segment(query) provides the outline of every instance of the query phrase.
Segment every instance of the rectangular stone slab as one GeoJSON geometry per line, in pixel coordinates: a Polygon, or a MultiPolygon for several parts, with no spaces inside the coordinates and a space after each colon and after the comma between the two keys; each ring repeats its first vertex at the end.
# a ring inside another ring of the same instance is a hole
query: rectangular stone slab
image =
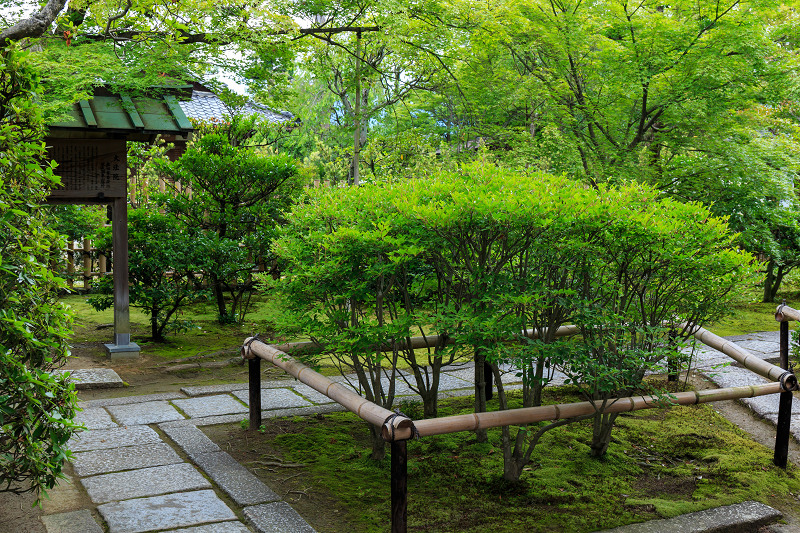
{"type": "MultiPolygon", "coordinates": [[[[289,389],[261,389],[261,408],[265,410],[292,407],[300,407],[313,405],[289,389]]],[[[249,406],[249,390],[233,391],[234,395],[249,406]]]]}
{"type": "Polygon", "coordinates": [[[218,523],[207,525],[199,526],[183,529],[175,530],[169,533],[252,533],[249,529],[240,522],[226,522],[222,523],[218,523]]]}
{"type": "Polygon", "coordinates": [[[195,426],[185,426],[173,425],[173,423],[160,424],[159,428],[166,433],[168,437],[174,441],[191,459],[194,459],[198,454],[221,451],[218,445],[215,444],[208,436],[195,426]]]}
{"type": "Polygon", "coordinates": [[[115,405],[126,405],[150,401],[165,400],[169,400],[181,398],[185,398],[187,396],[181,393],[172,392],[168,393],[158,393],[147,395],[97,399],[95,400],[88,400],[79,402],[79,406],[83,408],[90,407],[105,407],[115,405]]]}
{"type": "Polygon", "coordinates": [[[212,488],[210,483],[191,465],[187,463],[179,463],[170,465],[153,467],[95,476],[81,479],[81,482],[86,489],[93,503],[102,503],[183,491],[212,488]]]}
{"type": "Polygon", "coordinates": [[[69,381],[74,383],[76,389],[81,390],[85,389],[116,388],[123,387],[124,383],[118,374],[112,368],[94,368],[90,369],[58,370],[53,374],[69,374],[69,381]]]}
{"type": "Polygon", "coordinates": [[[170,529],[209,523],[236,520],[236,516],[212,490],[202,490],[107,503],[97,508],[108,525],[110,533],[140,533],[148,531],[170,529]]]}
{"type": "Polygon", "coordinates": [[[314,529],[293,509],[284,501],[271,503],[248,507],[244,508],[244,513],[250,525],[253,526],[258,533],[315,533],[314,529]]]}
{"type": "Polygon", "coordinates": [[[104,473],[180,463],[182,460],[168,444],[161,442],[157,443],[135,446],[127,446],[114,449],[100,450],[74,454],[72,461],[77,475],[82,477],[104,473]]]}
{"type": "Polygon", "coordinates": [[[249,505],[280,500],[279,496],[263,483],[246,468],[233,459],[230,455],[224,451],[200,454],[192,460],[226,493],[239,505],[249,505]]]}
{"type": "Polygon", "coordinates": [[[173,405],[179,408],[187,415],[192,418],[213,416],[248,412],[248,408],[229,394],[216,395],[187,399],[173,400],[173,405]]]}
{"type": "Polygon", "coordinates": [[[41,519],[44,524],[47,533],[73,533],[77,532],[86,533],[103,533],[103,529],[95,520],[91,513],[88,509],[42,516],[41,519]]]}
{"type": "Polygon", "coordinates": [[[184,417],[172,406],[165,401],[153,401],[151,402],[114,406],[109,406],[106,408],[117,421],[123,425],[141,425],[159,423],[168,421],[184,419],[184,417]]]}
{"type": "Polygon", "coordinates": [[[110,416],[106,410],[101,408],[86,408],[76,414],[74,421],[85,426],[88,429],[94,430],[97,429],[106,429],[119,426],[119,425],[112,421],[110,416]]]}
{"type": "Polygon", "coordinates": [[[146,426],[130,426],[100,430],[95,430],[82,432],[70,439],[68,443],[68,448],[74,452],[113,448],[161,442],[160,438],[154,430],[146,426]]]}
{"type": "Polygon", "coordinates": [[[301,395],[306,399],[316,404],[325,404],[335,402],[333,400],[309,386],[299,382],[298,382],[292,386],[293,390],[301,395]]]}

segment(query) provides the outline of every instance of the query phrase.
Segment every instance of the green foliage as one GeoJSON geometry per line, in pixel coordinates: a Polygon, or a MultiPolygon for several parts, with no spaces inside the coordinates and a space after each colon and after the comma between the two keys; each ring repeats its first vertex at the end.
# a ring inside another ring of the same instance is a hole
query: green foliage
{"type": "Polygon", "coordinates": [[[28,62],[29,56],[12,47],[0,50],[0,490],[13,492],[42,491],[53,487],[61,475],[62,464],[70,457],[65,444],[77,428],[72,421],[76,408],[75,391],[63,376],[49,374],[67,358],[70,315],[56,300],[57,292],[65,283],[50,271],[51,251],[62,246],[57,233],[45,225],[46,215],[39,204],[58,181],[46,159],[41,118],[33,102],[38,88],[36,78],[28,62]]]}
{"type": "Polygon", "coordinates": [[[89,237],[106,221],[106,212],[104,206],[97,206],[75,205],[66,204],[64,205],[53,205],[47,207],[53,219],[52,226],[58,233],[65,236],[69,239],[75,241],[79,241],[89,237]]]}
{"type": "MultiPolygon", "coordinates": [[[[366,365],[380,375],[382,361],[395,369],[398,354],[414,368],[416,356],[399,348],[416,331],[433,334],[475,354],[476,411],[486,410],[484,362],[498,372],[498,363],[504,360],[517,366],[525,381],[525,405],[537,405],[549,372],[559,367],[600,406],[610,397],[628,395],[641,386],[644,373],[676,354],[669,331],[679,340],[689,337],[694,327],[725,314],[736,292],[755,278],[751,256],[736,249],[736,241],[724,222],[698,203],[683,204],[660,196],[653,188],[637,185],[591,189],[565,177],[511,172],[480,161],[456,173],[441,173],[432,177],[349,189],[311,191],[309,201],[297,207],[275,250],[289,265],[285,286],[305,331],[328,351],[339,353],[353,372],[366,365]],[[581,331],[582,343],[555,341],[558,326],[573,322],[581,331]],[[532,341],[520,333],[531,329],[538,338],[532,341]],[[377,346],[391,347],[386,356],[377,346]]],[[[510,439],[505,443],[508,461],[518,463],[507,471],[509,479],[517,478],[539,436],[527,440],[522,432],[512,453],[510,439]]],[[[597,415],[596,455],[605,454],[614,417],[597,415]]],[[[375,374],[365,373],[361,382],[375,383],[375,374]]],[[[505,394],[500,390],[501,409],[507,408],[505,394]]],[[[427,363],[437,370],[435,357],[427,363]]],[[[369,399],[380,397],[373,389],[369,399]]]]}
{"type": "Polygon", "coordinates": [[[251,271],[260,264],[268,264],[274,260],[269,248],[276,229],[283,221],[283,212],[291,205],[299,190],[296,163],[286,155],[265,155],[249,144],[249,140],[258,128],[255,117],[232,116],[227,123],[206,126],[199,131],[199,137],[176,162],[158,160],[158,170],[173,179],[172,192],[159,196],[158,203],[183,225],[185,238],[204,253],[197,256],[198,265],[207,276],[214,293],[220,322],[242,322],[248,310],[254,283],[251,271]]]}
{"type": "MultiPolygon", "coordinates": [[[[163,340],[165,333],[185,328],[185,321],[178,320],[178,314],[181,309],[207,296],[196,276],[203,261],[202,252],[188,237],[187,231],[174,218],[160,213],[151,206],[128,210],[128,233],[130,305],[142,309],[149,315],[151,337],[155,340],[163,340]]],[[[97,310],[109,309],[113,304],[113,282],[107,277],[100,280],[97,290],[100,294],[89,298],[88,302],[97,310]]],[[[112,248],[111,228],[103,228],[98,231],[95,247],[109,255],[112,248]]]]}

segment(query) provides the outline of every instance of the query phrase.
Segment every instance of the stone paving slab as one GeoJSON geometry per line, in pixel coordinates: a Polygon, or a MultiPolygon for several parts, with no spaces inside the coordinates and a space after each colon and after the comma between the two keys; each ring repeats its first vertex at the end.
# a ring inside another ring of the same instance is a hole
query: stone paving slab
{"type": "Polygon", "coordinates": [[[153,424],[168,421],[183,419],[184,417],[172,406],[165,401],[152,401],[141,403],[106,407],[107,409],[118,422],[123,425],[140,425],[153,424]]]}
{"type": "Polygon", "coordinates": [[[775,342],[760,340],[746,340],[744,341],[739,341],[735,343],[739,347],[751,352],[755,355],[760,357],[764,354],[777,354],[779,350],[779,342],[775,342]]]}
{"type": "Polygon", "coordinates": [[[159,426],[167,435],[171,439],[188,455],[190,459],[194,459],[198,454],[221,451],[218,445],[216,444],[199,429],[195,426],[176,426],[171,423],[164,423],[159,426]]]}
{"type": "Polygon", "coordinates": [[[686,514],[669,519],[656,520],[623,526],[602,532],[603,533],[663,533],[667,532],[684,533],[695,533],[732,531],[751,532],[757,531],[761,527],[781,519],[782,515],[779,511],[759,502],[748,501],[742,503],[686,514]]]}
{"type": "Polygon", "coordinates": [[[316,404],[325,404],[334,402],[333,400],[309,386],[298,381],[292,385],[292,389],[297,393],[301,395],[306,399],[316,404]]]}
{"type": "MultiPolygon", "coordinates": [[[[182,387],[181,391],[185,394],[192,397],[211,394],[228,393],[235,391],[244,390],[248,390],[248,383],[235,383],[231,384],[223,384],[199,386],[194,386],[182,387]]],[[[261,385],[262,389],[267,388],[277,388],[290,386],[297,381],[287,374],[287,378],[280,380],[262,380],[261,385]]]]}
{"type": "MultiPolygon", "coordinates": [[[[240,522],[224,522],[222,523],[218,523],[188,528],[184,529],[173,530],[169,533],[251,533],[250,529],[240,522]]],[[[291,533],[287,531],[286,533],[291,533]]]]}
{"type": "MultiPolygon", "coordinates": [[[[313,405],[289,389],[261,389],[261,408],[265,410],[292,407],[301,407],[309,406],[313,405]]],[[[232,394],[249,406],[249,390],[235,391],[232,394]]]]}
{"type": "Polygon", "coordinates": [[[81,390],[90,389],[113,388],[119,388],[125,386],[119,375],[112,368],[93,368],[91,369],[80,369],[66,370],[62,369],[54,371],[53,374],[68,374],[70,382],[74,383],[76,389],[81,390]]]}
{"type": "Polygon", "coordinates": [[[758,375],[749,370],[739,367],[727,367],[716,371],[704,373],[708,378],[722,388],[756,385],[764,384],[770,381],[758,375]]]}
{"type": "Polygon", "coordinates": [[[120,397],[81,401],[78,405],[82,408],[93,407],[103,407],[121,405],[127,405],[141,403],[149,401],[170,400],[181,398],[186,398],[185,394],[178,392],[170,392],[166,393],[157,393],[148,395],[120,397]]]}
{"type": "Polygon", "coordinates": [[[122,427],[82,432],[71,438],[68,442],[68,448],[74,452],[93,450],[114,448],[122,446],[129,446],[161,442],[160,438],[156,432],[147,426],[130,426],[128,427],[122,427]]]}
{"type": "Polygon", "coordinates": [[[249,524],[259,533],[315,533],[315,531],[301,516],[284,501],[271,503],[244,508],[244,514],[249,524]]]}
{"type": "Polygon", "coordinates": [[[277,494],[264,484],[246,468],[233,459],[230,455],[221,451],[197,455],[193,460],[215,483],[239,505],[251,505],[260,503],[276,501],[282,499],[277,494]]]}
{"type": "Polygon", "coordinates": [[[109,526],[109,533],[142,533],[147,531],[168,529],[198,525],[206,523],[236,520],[235,514],[211,489],[191,492],[173,494],[107,503],[99,506],[98,510],[109,526]]]}
{"type": "Polygon", "coordinates": [[[177,407],[187,415],[192,418],[222,415],[247,412],[248,408],[229,394],[220,394],[218,395],[207,396],[196,398],[182,399],[174,400],[172,404],[177,407]]]}
{"type": "Polygon", "coordinates": [[[46,529],[47,533],[103,533],[103,529],[96,521],[88,509],[84,509],[76,511],[68,512],[42,516],[41,519],[46,529]]]}
{"type": "MultiPolygon", "coordinates": [[[[397,377],[395,381],[395,396],[407,396],[416,394],[401,377],[397,377]]],[[[362,395],[359,391],[359,385],[358,381],[354,376],[348,383],[347,381],[340,383],[344,386],[354,391],[358,394],[362,395]]],[[[385,377],[381,378],[381,383],[384,390],[388,391],[389,385],[389,379],[385,377]]],[[[409,376],[408,380],[412,383],[415,383],[413,376],[409,376]]],[[[441,383],[439,387],[445,387],[441,383]]]]}
{"type": "MultiPolygon", "coordinates": [[[[767,395],[750,398],[745,398],[741,401],[757,413],[763,416],[770,414],[777,414],[779,411],[779,394],[770,394],[772,395],[767,395]]],[[[793,398],[791,412],[800,412],[800,402],[795,398],[793,398]]]]}
{"type": "Polygon", "coordinates": [[[78,476],[86,476],[126,470],[181,463],[183,461],[171,447],[164,442],[135,446],[127,446],[113,449],[99,450],[73,454],[72,463],[78,476]]]}
{"type": "Polygon", "coordinates": [[[80,479],[90,498],[95,503],[103,503],[184,491],[213,488],[208,480],[190,464],[186,463],[174,464],[95,476],[80,479]]]}
{"type": "Polygon", "coordinates": [[[85,426],[88,430],[105,429],[119,426],[112,420],[109,414],[105,409],[97,407],[90,408],[86,408],[76,414],[74,421],[85,426]]]}

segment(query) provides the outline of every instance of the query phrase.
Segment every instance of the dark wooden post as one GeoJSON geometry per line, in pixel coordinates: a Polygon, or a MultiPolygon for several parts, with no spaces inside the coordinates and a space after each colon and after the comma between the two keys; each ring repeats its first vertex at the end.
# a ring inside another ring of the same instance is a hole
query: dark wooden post
{"type": "Polygon", "coordinates": [[[112,211],[112,233],[113,247],[112,251],[113,269],[114,303],[114,339],[113,344],[105,344],[106,350],[111,359],[124,358],[135,358],[139,356],[140,347],[131,341],[131,332],[129,303],[130,299],[128,267],[128,238],[127,195],[113,198],[112,211]]]}
{"type": "MultiPolygon", "coordinates": [[[[670,353],[668,356],[668,369],[667,382],[676,382],[679,380],[680,366],[677,354],[670,353]]],[[[668,347],[670,351],[676,350],[676,333],[674,330],[670,330],[668,337],[668,347]]]]}
{"type": "Polygon", "coordinates": [[[391,441],[391,516],[392,522],[391,533],[407,533],[407,440],[391,441]]]}
{"type": "Polygon", "coordinates": [[[112,231],[114,267],[113,271],[114,293],[114,345],[129,345],[131,336],[129,302],[128,253],[127,245],[128,239],[127,214],[127,198],[123,197],[114,199],[112,210],[112,231]]]}
{"type": "Polygon", "coordinates": [[[256,430],[260,427],[262,422],[261,401],[261,359],[258,357],[254,357],[248,360],[249,390],[249,426],[251,430],[256,430]]]}
{"type": "MultiPolygon", "coordinates": [[[[788,447],[790,432],[791,413],[793,397],[793,393],[789,391],[780,393],[778,420],[773,462],[777,466],[786,470],[788,458],[788,447]]],[[[788,321],[781,321],[780,326],[780,367],[788,371],[789,364],[788,357],[789,335],[789,328],[788,321]]]]}

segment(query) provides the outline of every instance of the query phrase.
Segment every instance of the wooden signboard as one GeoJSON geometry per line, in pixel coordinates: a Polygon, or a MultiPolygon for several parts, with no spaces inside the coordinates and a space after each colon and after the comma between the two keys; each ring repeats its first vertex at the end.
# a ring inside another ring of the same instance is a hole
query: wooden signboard
{"type": "Polygon", "coordinates": [[[62,186],[52,190],[49,199],[65,201],[78,201],[83,200],[100,201],[126,197],[127,187],[127,178],[126,141],[119,139],[90,139],[48,138],[48,156],[58,163],[54,173],[62,178],[62,186]]]}

